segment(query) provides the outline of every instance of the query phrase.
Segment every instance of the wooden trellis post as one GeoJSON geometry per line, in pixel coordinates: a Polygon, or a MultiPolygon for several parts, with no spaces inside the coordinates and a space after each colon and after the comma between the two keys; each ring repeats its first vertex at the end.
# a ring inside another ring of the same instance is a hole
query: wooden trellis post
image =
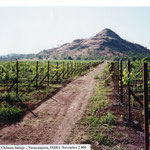
{"type": "Polygon", "coordinates": [[[76,74],[78,74],[78,63],[76,63],[76,74]]]}
{"type": "Polygon", "coordinates": [[[50,66],[50,62],[48,60],[48,66],[47,70],[48,74],[48,83],[47,83],[49,87],[49,81],[50,75],[49,70],[50,66]]]}
{"type": "Polygon", "coordinates": [[[117,74],[116,71],[117,70],[116,66],[117,68],[116,63],[115,61],[113,64],[113,76],[114,88],[116,94],[117,88],[117,74]]]}
{"type": "Polygon", "coordinates": [[[130,60],[128,60],[128,81],[129,79],[128,84],[128,120],[131,121],[131,108],[130,95],[130,60]]]}
{"type": "Polygon", "coordinates": [[[63,63],[63,80],[64,78],[64,72],[65,74],[64,70],[65,72],[64,61],[63,63]]]}
{"type": "Polygon", "coordinates": [[[122,104],[123,102],[123,88],[122,75],[123,70],[122,69],[122,59],[120,62],[120,83],[121,87],[120,92],[120,100],[122,104]]]}
{"type": "Polygon", "coordinates": [[[69,62],[67,62],[67,79],[69,76],[69,62]]]}
{"type": "Polygon", "coordinates": [[[71,78],[73,75],[73,62],[71,62],[71,78]]]}
{"type": "Polygon", "coordinates": [[[20,62],[16,61],[16,97],[18,97],[18,80],[19,72],[18,63],[20,62]]]}
{"type": "Polygon", "coordinates": [[[148,69],[148,64],[146,63],[144,63],[143,74],[143,84],[144,88],[143,99],[144,113],[144,146],[145,150],[149,150],[149,132],[148,117],[148,71],[147,67],[148,69]]]}
{"type": "Polygon", "coordinates": [[[57,79],[56,79],[58,83],[58,65],[59,65],[57,61],[56,64],[57,74],[56,72],[57,76],[56,74],[57,79]]]}
{"type": "Polygon", "coordinates": [[[36,90],[38,87],[38,60],[36,63],[36,90]]]}
{"type": "Polygon", "coordinates": [[[77,67],[76,61],[75,63],[75,68],[74,75],[76,75],[77,67]]]}
{"type": "Polygon", "coordinates": [[[117,85],[118,95],[119,93],[119,60],[117,63],[117,81],[118,81],[117,85]]]}

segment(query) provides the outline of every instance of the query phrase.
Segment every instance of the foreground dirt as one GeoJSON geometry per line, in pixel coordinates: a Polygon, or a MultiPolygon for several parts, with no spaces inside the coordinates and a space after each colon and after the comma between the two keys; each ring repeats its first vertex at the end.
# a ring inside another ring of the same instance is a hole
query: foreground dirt
{"type": "Polygon", "coordinates": [[[19,123],[6,127],[1,130],[0,131],[0,144],[61,144],[65,143],[67,139],[71,132],[71,130],[75,123],[76,122],[80,119],[93,93],[94,85],[95,87],[95,82],[94,77],[98,74],[106,67],[107,63],[108,62],[104,62],[104,63],[100,65],[92,71],[68,84],[65,88],[61,89],[56,95],[51,98],[34,110],[34,113],[39,117],[35,117],[31,114],[26,115],[23,120],[19,123]]]}

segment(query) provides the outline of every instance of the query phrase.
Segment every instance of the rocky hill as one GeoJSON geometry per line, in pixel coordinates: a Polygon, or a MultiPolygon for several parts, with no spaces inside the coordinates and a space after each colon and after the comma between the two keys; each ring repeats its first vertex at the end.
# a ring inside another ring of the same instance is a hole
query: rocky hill
{"type": "Polygon", "coordinates": [[[36,55],[38,58],[43,59],[97,59],[105,56],[108,57],[116,57],[129,56],[134,57],[132,56],[142,57],[150,55],[150,50],[138,44],[132,43],[121,38],[121,37],[111,30],[106,28],[99,33],[97,34],[93,37],[86,39],[77,39],[69,43],[64,44],[59,47],[42,51],[36,55]]]}
{"type": "MultiPolygon", "coordinates": [[[[31,57],[28,59],[45,59],[43,60],[50,59],[78,59],[76,60],[85,59],[98,59],[102,57],[108,57],[106,58],[115,57],[122,57],[126,56],[137,57],[141,57],[150,56],[150,50],[138,44],[132,43],[121,38],[121,37],[111,30],[106,28],[99,33],[97,34],[93,37],[86,39],[77,39],[73,41],[70,43],[66,43],[56,48],[49,49],[45,50],[42,51],[37,54],[33,55],[28,55],[31,57]]],[[[27,56],[26,59],[28,58],[27,56]]]]}

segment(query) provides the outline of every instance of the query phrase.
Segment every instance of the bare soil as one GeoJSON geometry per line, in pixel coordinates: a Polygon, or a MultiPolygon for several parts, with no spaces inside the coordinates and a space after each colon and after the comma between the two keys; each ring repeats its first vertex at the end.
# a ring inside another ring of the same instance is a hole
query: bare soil
{"type": "Polygon", "coordinates": [[[68,84],[67,86],[63,88],[55,95],[54,96],[43,103],[37,108],[33,111],[38,117],[33,116],[31,113],[27,114],[21,122],[6,127],[1,130],[0,131],[0,144],[61,144],[65,143],[71,132],[71,130],[74,125],[81,117],[93,93],[93,91],[95,84],[95,79],[94,81],[95,76],[99,74],[106,66],[108,62],[104,62],[104,63],[100,65],[94,69],[92,71],[68,84]]]}

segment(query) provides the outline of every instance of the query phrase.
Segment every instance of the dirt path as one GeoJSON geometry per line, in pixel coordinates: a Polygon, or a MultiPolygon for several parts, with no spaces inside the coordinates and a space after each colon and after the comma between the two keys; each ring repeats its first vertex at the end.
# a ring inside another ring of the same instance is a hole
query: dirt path
{"type": "Polygon", "coordinates": [[[103,70],[107,63],[105,62],[84,76],[80,77],[69,84],[61,90],[54,96],[41,105],[36,109],[34,111],[35,114],[39,116],[36,119],[33,115],[29,114],[24,118],[22,122],[12,125],[1,130],[0,131],[0,144],[63,144],[69,135],[74,124],[76,122],[80,119],[83,112],[88,103],[90,98],[92,95],[95,84],[95,82],[94,77],[103,70]]]}

